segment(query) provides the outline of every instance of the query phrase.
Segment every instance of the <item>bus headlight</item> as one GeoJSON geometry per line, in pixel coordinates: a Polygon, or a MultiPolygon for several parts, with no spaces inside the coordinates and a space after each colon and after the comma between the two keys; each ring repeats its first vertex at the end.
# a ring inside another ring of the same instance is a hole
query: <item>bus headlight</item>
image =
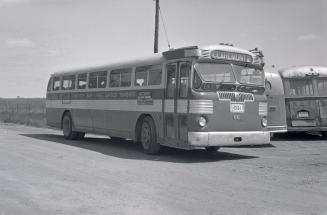
{"type": "Polygon", "coordinates": [[[201,116],[198,121],[199,125],[199,126],[204,127],[205,125],[206,127],[207,121],[206,117],[202,116],[201,116]]]}
{"type": "Polygon", "coordinates": [[[262,118],[261,123],[262,127],[267,127],[267,119],[266,118],[262,118]]]}

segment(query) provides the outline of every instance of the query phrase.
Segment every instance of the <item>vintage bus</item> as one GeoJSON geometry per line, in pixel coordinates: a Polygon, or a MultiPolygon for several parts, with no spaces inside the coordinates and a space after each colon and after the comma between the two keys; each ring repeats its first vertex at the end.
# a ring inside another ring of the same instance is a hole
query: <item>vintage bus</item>
{"type": "Polygon", "coordinates": [[[268,108],[268,114],[267,118],[268,122],[268,129],[271,133],[271,137],[272,136],[276,133],[283,133],[287,132],[286,114],[285,105],[285,101],[284,88],[281,76],[277,70],[270,68],[272,69],[265,69],[266,85],[265,83],[268,108]]]}
{"type": "Polygon", "coordinates": [[[320,131],[323,136],[327,136],[327,67],[317,66],[301,66],[297,67],[293,67],[279,70],[279,73],[283,81],[285,96],[287,130],[290,132],[299,132],[320,131]]]}
{"type": "Polygon", "coordinates": [[[68,139],[82,139],[86,133],[104,134],[114,138],[127,138],[141,143],[146,153],[154,154],[159,152],[161,145],[185,149],[203,148],[212,152],[224,146],[252,145],[269,144],[270,136],[267,130],[267,100],[265,94],[265,80],[263,66],[258,60],[257,55],[249,51],[228,45],[213,45],[200,47],[196,46],[174,49],[146,58],[91,68],[68,71],[52,74],[48,84],[46,104],[46,116],[48,125],[63,130],[64,137],[68,139]]]}

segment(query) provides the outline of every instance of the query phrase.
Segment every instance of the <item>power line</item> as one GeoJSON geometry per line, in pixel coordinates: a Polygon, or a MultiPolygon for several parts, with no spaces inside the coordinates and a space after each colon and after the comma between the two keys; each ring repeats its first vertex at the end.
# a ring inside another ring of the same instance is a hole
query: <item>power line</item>
{"type": "Polygon", "coordinates": [[[168,48],[170,49],[171,48],[171,44],[170,44],[167,31],[164,19],[163,13],[160,6],[159,7],[160,17],[163,24],[164,31],[166,38],[166,40],[168,44],[168,48]]]}

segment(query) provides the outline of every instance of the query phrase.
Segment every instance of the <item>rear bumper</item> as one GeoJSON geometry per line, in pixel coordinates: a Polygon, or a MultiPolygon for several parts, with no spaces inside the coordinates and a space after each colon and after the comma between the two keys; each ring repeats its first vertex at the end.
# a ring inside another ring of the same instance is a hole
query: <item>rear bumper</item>
{"type": "Polygon", "coordinates": [[[299,132],[314,131],[327,131],[327,127],[303,127],[297,126],[299,127],[292,127],[290,126],[286,129],[290,132],[299,132]]]}
{"type": "Polygon", "coordinates": [[[268,126],[267,128],[269,132],[274,133],[283,133],[287,132],[287,126],[268,126]]]}
{"type": "Polygon", "coordinates": [[[218,146],[229,146],[252,145],[262,145],[270,143],[270,135],[269,131],[247,131],[243,132],[188,132],[188,141],[191,146],[195,147],[218,146]]]}

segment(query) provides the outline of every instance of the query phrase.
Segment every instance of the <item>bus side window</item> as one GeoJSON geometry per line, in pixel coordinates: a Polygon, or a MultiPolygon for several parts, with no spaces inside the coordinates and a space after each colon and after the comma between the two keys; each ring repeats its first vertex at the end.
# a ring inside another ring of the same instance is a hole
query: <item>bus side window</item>
{"type": "Polygon", "coordinates": [[[77,89],[86,89],[87,81],[87,74],[85,73],[83,74],[78,74],[77,81],[78,79],[77,84],[77,89]]]}
{"type": "Polygon", "coordinates": [[[167,98],[174,98],[176,82],[176,64],[171,64],[167,66],[167,98]]]}
{"type": "Polygon", "coordinates": [[[135,71],[135,86],[143,86],[160,85],[162,80],[162,76],[161,65],[154,65],[150,66],[147,66],[137,67],[135,71]]]}
{"type": "Polygon", "coordinates": [[[153,69],[149,71],[148,84],[149,85],[160,85],[162,81],[162,72],[161,68],[157,69],[153,69]]]}
{"type": "Polygon", "coordinates": [[[144,66],[140,67],[137,67],[135,71],[135,86],[147,86],[148,84],[148,72],[149,66],[144,66]]]}
{"type": "Polygon", "coordinates": [[[179,92],[179,97],[182,98],[186,98],[188,94],[189,82],[189,76],[191,68],[190,64],[188,63],[181,63],[180,66],[180,75],[179,92]]]}
{"type": "Polygon", "coordinates": [[[122,69],[112,70],[110,73],[110,78],[109,87],[127,87],[131,86],[131,75],[132,69],[130,68],[126,69],[122,69]]]}
{"type": "Polygon", "coordinates": [[[89,73],[89,80],[88,87],[91,89],[97,88],[97,72],[91,72],[93,73],[89,73]]]}
{"type": "Polygon", "coordinates": [[[107,71],[100,71],[102,72],[98,72],[98,78],[97,76],[98,80],[97,83],[98,83],[97,87],[100,88],[106,88],[107,78],[107,71]]]}
{"type": "Polygon", "coordinates": [[[62,90],[70,90],[75,89],[75,75],[70,75],[68,76],[63,76],[62,83],[62,90]]]}
{"type": "Polygon", "coordinates": [[[131,68],[130,70],[126,70],[121,73],[121,85],[119,86],[123,87],[127,87],[131,86],[131,68]]]}
{"type": "Polygon", "coordinates": [[[60,77],[54,77],[53,82],[53,91],[57,91],[60,90],[60,77]]]}

